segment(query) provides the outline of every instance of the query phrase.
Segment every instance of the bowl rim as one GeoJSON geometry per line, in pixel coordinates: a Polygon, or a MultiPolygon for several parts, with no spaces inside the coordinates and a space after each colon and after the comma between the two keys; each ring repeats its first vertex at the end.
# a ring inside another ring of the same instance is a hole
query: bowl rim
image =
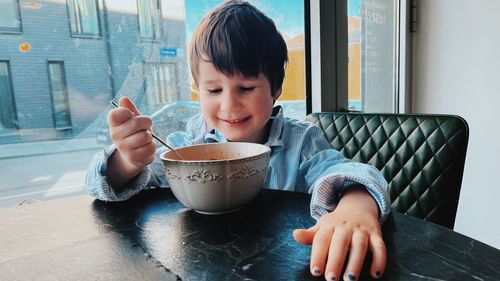
{"type": "Polygon", "coordinates": [[[271,151],[270,147],[266,145],[258,143],[244,142],[217,142],[213,143],[206,143],[196,144],[175,148],[178,152],[183,150],[184,148],[198,146],[205,146],[226,144],[230,143],[247,144],[261,146],[266,150],[258,154],[251,156],[242,157],[229,159],[211,160],[186,160],[166,158],[165,155],[172,150],[168,150],[168,149],[160,154],[160,159],[165,162],[173,163],[190,164],[197,164],[201,163],[208,164],[217,164],[226,163],[230,162],[235,163],[258,159],[270,155],[271,151]]]}

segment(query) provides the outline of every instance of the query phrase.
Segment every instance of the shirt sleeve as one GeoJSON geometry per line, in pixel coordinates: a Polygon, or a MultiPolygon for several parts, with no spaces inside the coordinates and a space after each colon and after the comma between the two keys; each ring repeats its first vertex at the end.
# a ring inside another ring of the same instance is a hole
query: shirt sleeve
{"type": "MultiPolygon", "coordinates": [[[[132,197],[145,189],[160,187],[169,187],[164,171],[164,168],[160,156],[167,149],[162,146],[157,148],[154,161],[148,165],[130,182],[128,186],[119,192],[116,192],[109,184],[106,177],[107,171],[107,164],[110,157],[116,150],[116,146],[112,144],[96,154],[88,167],[85,182],[88,193],[92,196],[103,201],[123,201],[132,197]]],[[[174,132],[167,136],[167,142],[174,147],[180,147],[197,143],[202,143],[207,129],[201,114],[197,114],[188,120],[185,132],[174,132]]]]}
{"type": "Polygon", "coordinates": [[[303,161],[300,166],[299,171],[304,174],[305,185],[310,187],[309,192],[312,192],[310,207],[311,216],[316,219],[329,212],[333,211],[337,206],[343,193],[351,187],[358,185],[363,185],[377,203],[380,211],[379,218],[380,223],[384,222],[390,212],[390,200],[388,192],[388,184],[380,171],[373,166],[366,164],[353,161],[346,158],[339,152],[331,148],[321,131],[317,127],[313,127],[305,134],[310,134],[310,140],[305,142],[302,152],[303,161]]]}
{"type": "Polygon", "coordinates": [[[108,182],[107,179],[107,164],[110,157],[116,150],[115,145],[111,145],[96,154],[88,167],[85,182],[86,187],[89,194],[97,199],[104,201],[123,201],[128,199],[145,189],[159,187],[164,187],[168,186],[163,170],[163,165],[159,156],[165,149],[158,149],[154,161],[148,165],[131,181],[129,185],[120,192],[116,192],[108,182]]]}

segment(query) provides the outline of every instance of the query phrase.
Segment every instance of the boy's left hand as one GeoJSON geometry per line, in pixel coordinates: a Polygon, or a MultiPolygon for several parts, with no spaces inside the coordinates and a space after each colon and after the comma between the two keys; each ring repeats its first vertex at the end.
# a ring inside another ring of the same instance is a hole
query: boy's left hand
{"type": "Polygon", "coordinates": [[[358,280],[367,251],[371,250],[373,258],[370,271],[370,275],[375,278],[381,277],[386,265],[386,248],[382,236],[381,228],[378,218],[378,205],[368,192],[363,187],[354,187],[344,193],[335,211],[322,216],[313,227],[306,229],[296,229],[293,234],[295,240],[300,243],[308,245],[312,244],[310,267],[311,273],[315,276],[325,275],[325,280],[341,280],[343,266],[347,258],[349,259],[342,279],[350,281],[358,280]]]}

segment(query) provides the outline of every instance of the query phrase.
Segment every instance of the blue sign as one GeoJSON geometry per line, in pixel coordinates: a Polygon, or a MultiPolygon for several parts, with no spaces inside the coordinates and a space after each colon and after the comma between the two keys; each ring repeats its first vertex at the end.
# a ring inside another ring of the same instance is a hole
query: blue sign
{"type": "Polygon", "coordinates": [[[177,48],[160,48],[160,55],[163,56],[176,57],[177,55],[177,48]]]}

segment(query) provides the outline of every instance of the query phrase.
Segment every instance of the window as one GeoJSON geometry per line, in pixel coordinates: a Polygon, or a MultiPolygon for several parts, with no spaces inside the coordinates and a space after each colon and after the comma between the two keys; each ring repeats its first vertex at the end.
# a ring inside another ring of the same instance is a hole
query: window
{"type": "Polygon", "coordinates": [[[99,16],[99,12],[98,7],[97,0],[67,0],[68,10],[70,22],[71,32],[73,35],[92,36],[100,36],[99,16]]]}
{"type": "Polygon", "coordinates": [[[349,80],[348,91],[349,109],[367,112],[396,112],[396,51],[396,25],[395,18],[396,0],[377,1],[355,0],[348,0],[348,16],[349,80]]]}
{"type": "Polygon", "coordinates": [[[409,0],[398,1],[394,0],[342,0],[338,1],[310,1],[311,15],[311,67],[312,111],[337,111],[350,110],[368,112],[406,112],[410,109],[409,100],[409,69],[411,60],[408,49],[410,45],[408,8],[409,0]]]}
{"type": "Polygon", "coordinates": [[[172,63],[145,63],[145,81],[146,85],[145,96],[145,104],[149,105],[166,103],[180,100],[178,96],[179,91],[177,86],[178,82],[176,71],[176,64],[172,63]]]}
{"type": "MultiPolygon", "coordinates": [[[[0,3],[15,3],[14,19],[19,19],[18,14],[23,15],[23,29],[33,31],[23,33],[22,37],[0,34],[0,88],[1,92],[0,163],[0,178],[8,183],[9,189],[0,190],[0,208],[11,207],[26,199],[43,200],[85,194],[84,180],[87,167],[94,155],[110,142],[106,118],[111,107],[109,101],[128,96],[135,102],[141,113],[152,118],[155,133],[163,137],[174,131],[184,130],[187,120],[201,110],[196,95],[191,89],[187,47],[195,27],[207,12],[224,0],[105,0],[59,0],[36,2],[12,1],[0,3]],[[23,41],[34,47],[28,52],[20,52],[20,45],[23,41]],[[13,171],[21,169],[28,170],[25,177],[17,177],[13,171]],[[85,40],[78,37],[94,38],[100,34],[107,40],[85,40]],[[25,157],[29,157],[30,168],[25,166],[25,157]],[[68,20],[72,26],[68,33],[68,20]],[[6,152],[12,153],[6,158],[6,152]]],[[[305,116],[305,25],[303,0],[272,1],[250,0],[260,9],[273,19],[288,45],[290,62],[288,66],[281,96],[277,103],[283,105],[285,115],[303,120],[305,116]]],[[[0,12],[0,22],[4,22],[7,9],[2,5],[0,12]]]]}
{"type": "Polygon", "coordinates": [[[54,119],[54,125],[56,129],[60,130],[67,129],[71,128],[71,121],[68,98],[68,95],[65,77],[64,64],[63,62],[52,61],[48,63],[49,79],[51,97],[52,103],[52,107],[54,119]]]}
{"type": "Polygon", "coordinates": [[[18,129],[17,120],[17,116],[11,77],[10,72],[9,61],[0,61],[0,125],[0,131],[3,129],[18,129]]]}
{"type": "Polygon", "coordinates": [[[0,0],[0,32],[21,32],[21,23],[20,16],[18,8],[18,1],[14,0],[0,0]]]}
{"type": "Polygon", "coordinates": [[[161,13],[160,4],[159,0],[138,0],[138,14],[140,34],[141,38],[146,39],[157,40],[161,39],[161,13]]]}

